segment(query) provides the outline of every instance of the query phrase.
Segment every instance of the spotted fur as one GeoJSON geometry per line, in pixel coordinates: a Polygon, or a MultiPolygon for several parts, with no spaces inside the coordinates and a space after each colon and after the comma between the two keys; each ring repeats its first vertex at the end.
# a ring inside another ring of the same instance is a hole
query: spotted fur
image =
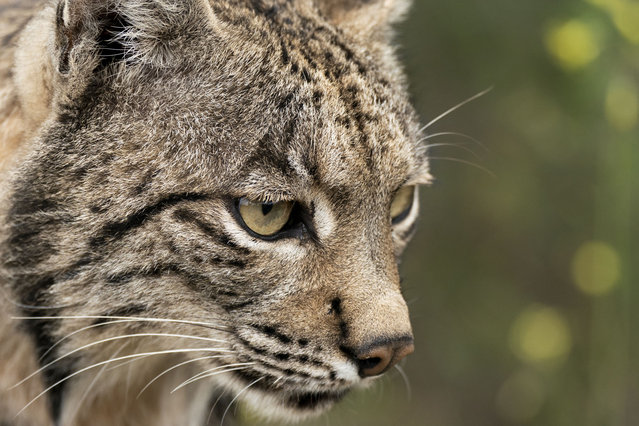
{"type": "Polygon", "coordinates": [[[394,193],[405,184],[429,183],[427,158],[419,142],[419,123],[407,98],[405,82],[393,52],[391,28],[408,6],[404,0],[52,0],[41,5],[36,2],[1,0],[0,129],[2,214],[0,276],[0,424],[20,425],[200,425],[223,415],[225,409],[237,396],[265,416],[294,419],[321,412],[354,388],[368,382],[354,353],[389,342],[413,342],[407,308],[400,291],[397,261],[413,231],[418,203],[400,224],[390,225],[389,208],[394,193]],[[269,242],[249,234],[238,219],[233,201],[241,197],[264,201],[295,200],[306,213],[308,226],[301,232],[269,242]],[[202,378],[171,394],[171,390],[192,377],[202,378]],[[195,376],[207,370],[211,377],[195,376]]]}

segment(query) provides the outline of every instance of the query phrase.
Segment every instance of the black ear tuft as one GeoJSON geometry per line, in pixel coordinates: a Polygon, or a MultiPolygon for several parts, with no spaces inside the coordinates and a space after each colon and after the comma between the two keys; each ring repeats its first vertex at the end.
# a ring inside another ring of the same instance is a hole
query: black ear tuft
{"type": "Polygon", "coordinates": [[[113,11],[105,13],[99,22],[100,31],[98,35],[97,41],[100,59],[100,63],[99,68],[105,68],[110,65],[117,62],[125,61],[132,58],[133,51],[131,45],[130,31],[132,27],[131,23],[124,16],[113,11]]]}
{"type": "Polygon", "coordinates": [[[58,69],[60,73],[65,74],[69,73],[72,67],[73,59],[80,62],[95,54],[100,58],[95,72],[117,62],[126,60],[133,51],[131,47],[130,31],[132,26],[127,18],[110,1],[86,0],[61,0],[58,4],[56,15],[56,38],[59,55],[58,62],[58,69]]]}

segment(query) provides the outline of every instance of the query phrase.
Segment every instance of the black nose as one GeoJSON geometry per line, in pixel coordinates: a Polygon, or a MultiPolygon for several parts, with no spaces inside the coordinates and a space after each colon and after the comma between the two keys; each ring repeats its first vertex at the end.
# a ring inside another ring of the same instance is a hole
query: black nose
{"type": "Polygon", "coordinates": [[[405,336],[400,338],[376,340],[373,343],[362,346],[354,351],[354,354],[359,367],[359,373],[361,377],[370,377],[382,374],[393,366],[402,359],[414,351],[414,345],[412,336],[405,336]]]}

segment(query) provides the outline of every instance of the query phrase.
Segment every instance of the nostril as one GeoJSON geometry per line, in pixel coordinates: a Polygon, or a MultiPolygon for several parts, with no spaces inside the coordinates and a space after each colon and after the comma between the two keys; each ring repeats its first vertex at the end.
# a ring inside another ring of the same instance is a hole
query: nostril
{"type": "Polygon", "coordinates": [[[369,370],[373,369],[379,365],[381,363],[382,359],[378,357],[373,357],[371,358],[367,358],[358,360],[358,362],[360,370],[369,370]]]}
{"type": "Polygon", "coordinates": [[[384,339],[373,344],[366,345],[362,348],[354,353],[359,369],[359,373],[361,377],[370,377],[382,374],[389,369],[406,356],[413,352],[414,348],[412,336],[403,338],[390,340],[384,339]]]}
{"type": "Polygon", "coordinates": [[[381,374],[387,369],[392,358],[392,348],[388,346],[379,346],[357,356],[357,361],[359,368],[359,374],[363,377],[369,377],[381,374]]]}

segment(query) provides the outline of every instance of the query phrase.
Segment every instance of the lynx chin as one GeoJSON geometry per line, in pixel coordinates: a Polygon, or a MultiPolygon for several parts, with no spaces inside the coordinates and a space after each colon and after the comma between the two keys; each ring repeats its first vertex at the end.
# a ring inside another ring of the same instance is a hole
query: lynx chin
{"type": "Polygon", "coordinates": [[[16,426],[199,426],[231,420],[233,404],[241,402],[264,418],[292,421],[322,413],[354,388],[366,386],[414,350],[408,310],[400,288],[397,262],[415,228],[418,211],[418,186],[431,180],[417,116],[409,102],[403,73],[394,52],[392,27],[409,9],[405,0],[0,0],[0,424],[16,426]]]}

